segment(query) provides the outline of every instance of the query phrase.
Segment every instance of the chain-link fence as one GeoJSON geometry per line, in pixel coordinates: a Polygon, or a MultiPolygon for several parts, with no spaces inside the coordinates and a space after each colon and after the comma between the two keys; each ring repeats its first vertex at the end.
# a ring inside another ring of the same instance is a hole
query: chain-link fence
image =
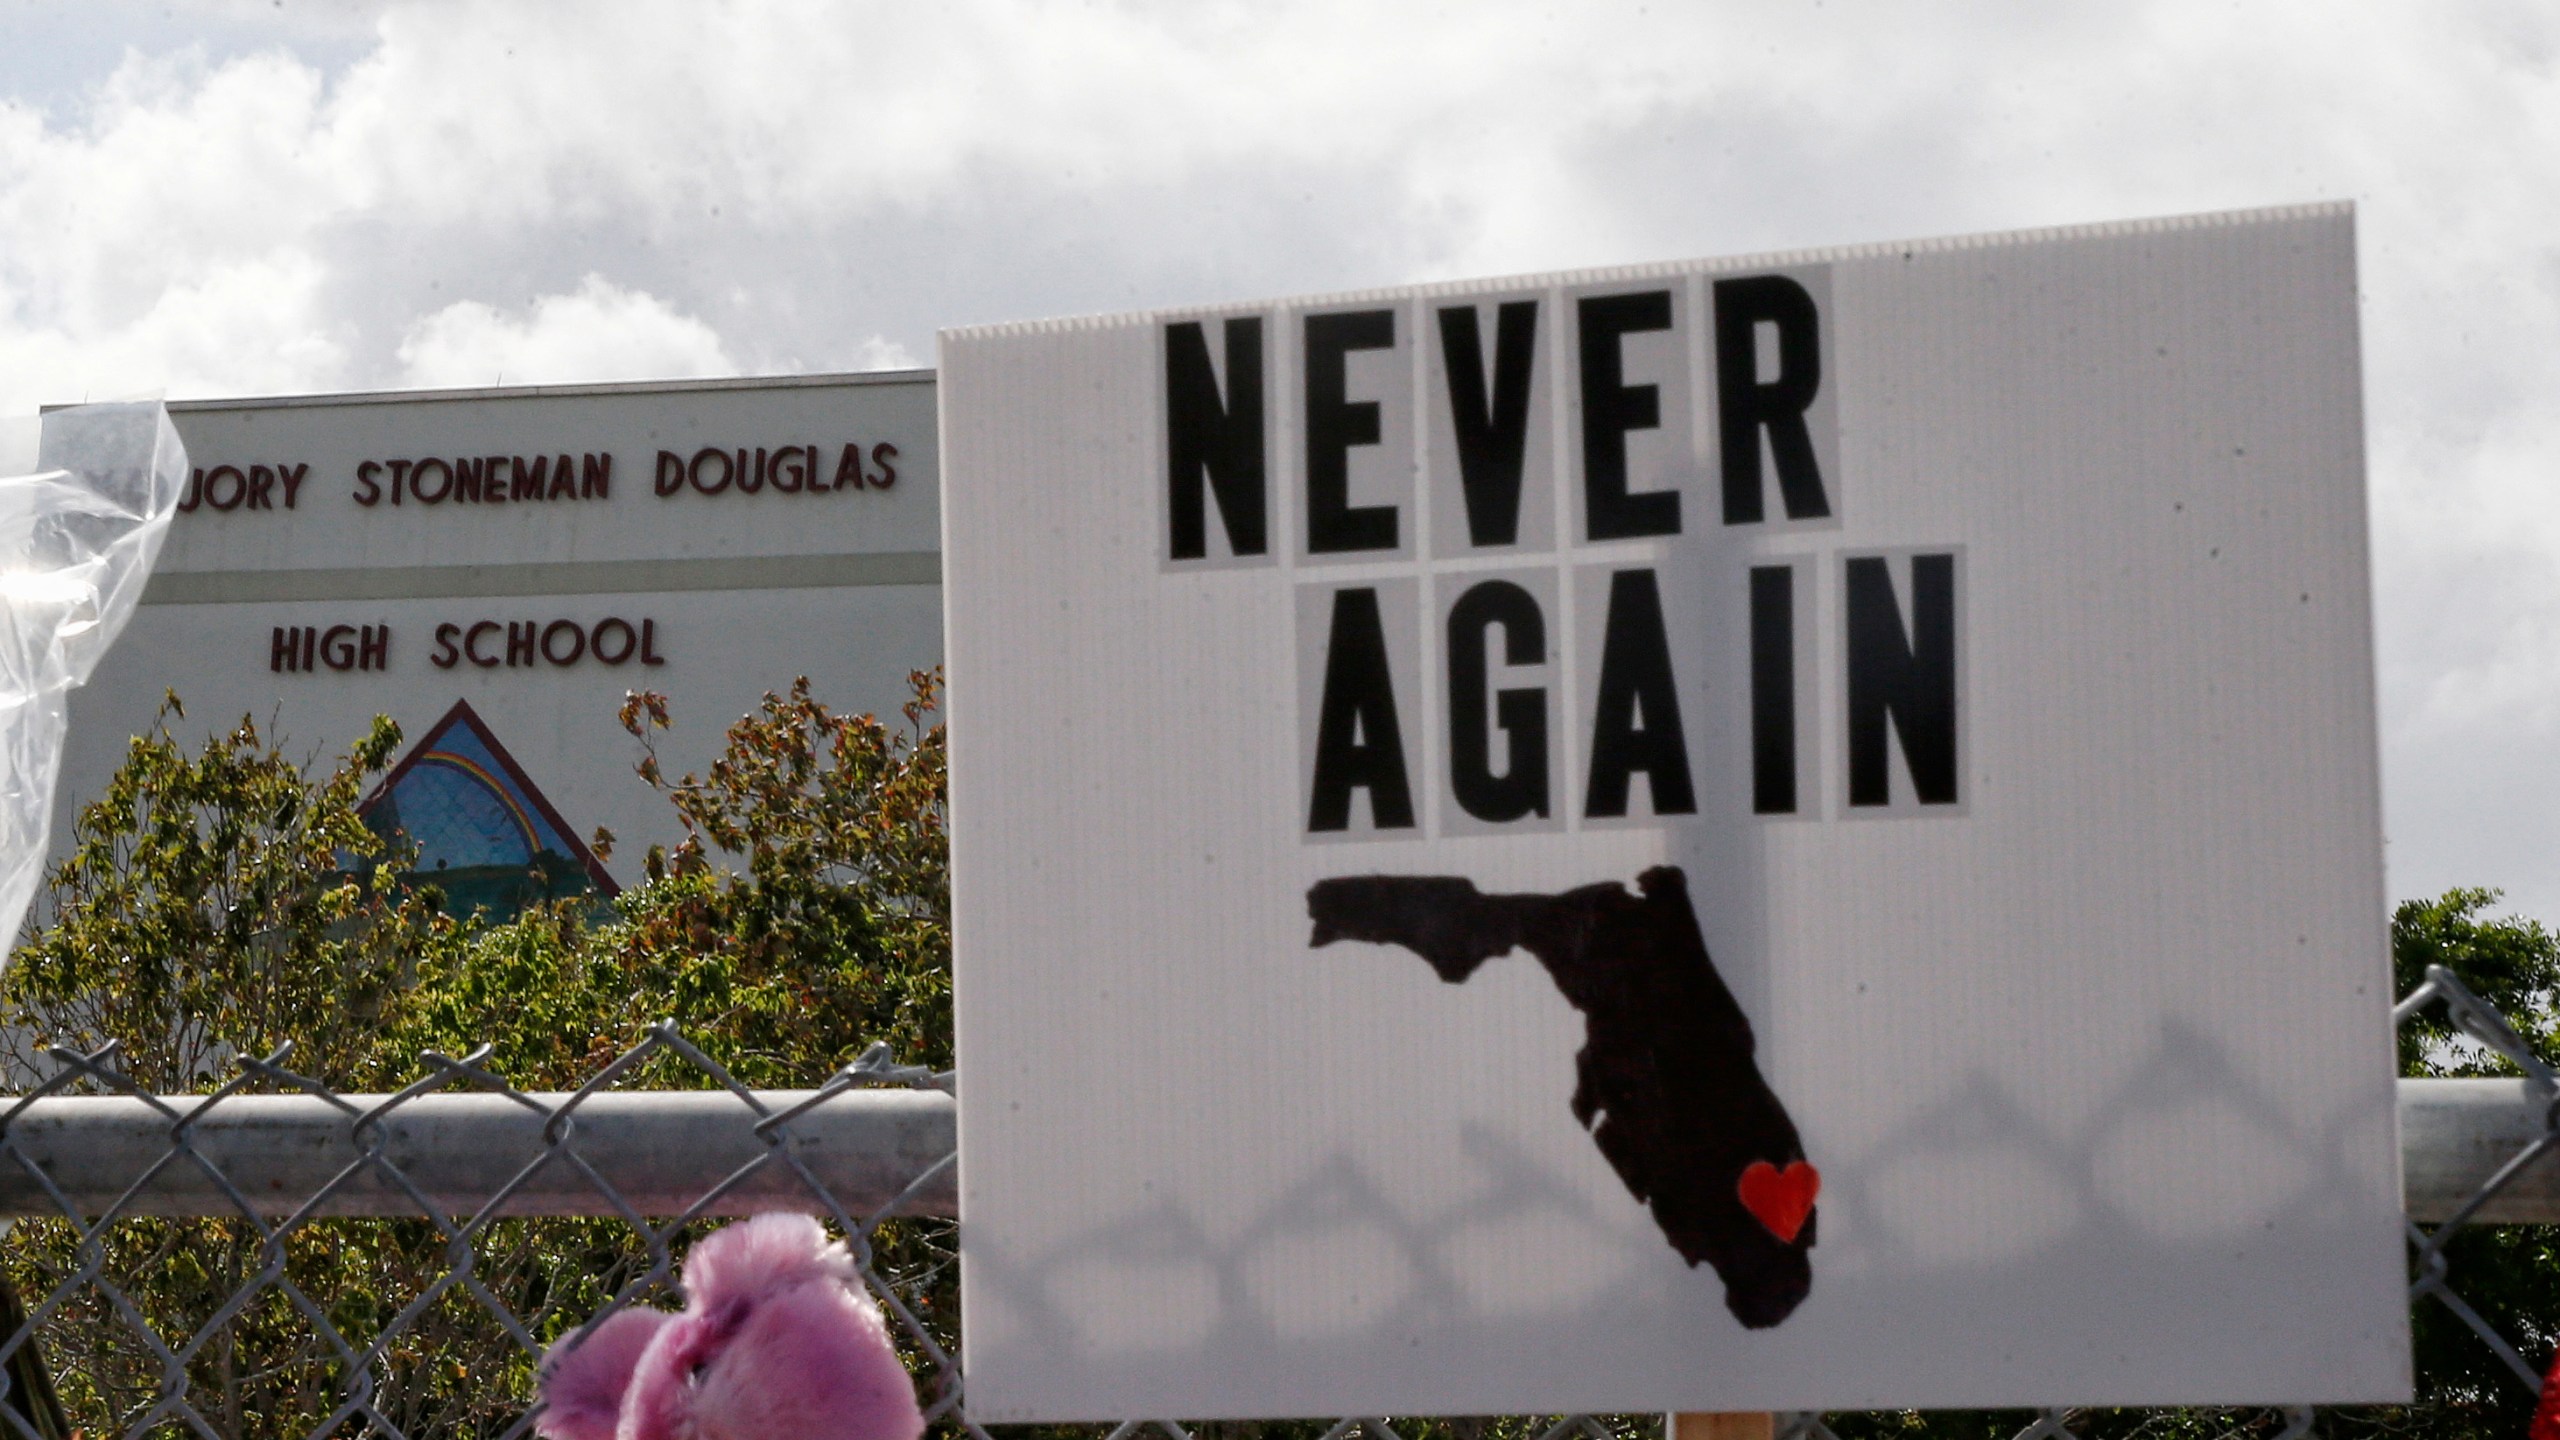
{"type": "MultiPolygon", "coordinates": [[[[532,1432],[537,1358],[588,1321],[669,1295],[687,1247],[711,1218],[786,1209],[823,1216],[843,1238],[892,1325],[935,1431],[988,1439],[968,1415],[957,1342],[953,1075],[899,1065],[877,1048],[814,1091],[751,1091],[670,1025],[659,1026],[572,1093],[525,1093],[473,1056],[428,1055],[418,1081],[394,1095],[345,1095],[291,1070],[287,1053],[240,1061],[228,1083],[207,1096],[151,1096],[125,1080],[112,1051],[54,1050],[47,1080],[0,1109],[0,1212],[17,1218],[0,1250],[4,1430],[18,1436],[521,1436],[532,1432]]],[[[2454,1106],[2464,1132],[2413,1172],[2411,1238],[2413,1304],[2441,1307],[2492,1349],[2513,1384],[2532,1394],[2546,1339],[2504,1334],[2464,1297],[2447,1247],[2462,1227],[2518,1217],[2519,1196],[2554,1186],[2545,1157],[2560,1141],[2560,1076],[2493,1010],[2440,968],[2398,1007],[2402,1023],[2439,1004],[2458,1042],[2504,1058],[2525,1077],[2454,1106]]],[[[1419,1427],[1454,1440],[1645,1440],[1662,1435],[1663,1417],[1552,1416],[1439,1422],[1352,1416],[1305,1440],[1409,1440],[1419,1427]]],[[[2323,1419],[2297,1407],[2135,1420],[2131,1430],[2296,1438],[2323,1419]]],[[[1785,1440],[1910,1430],[1867,1416],[1779,1415],[1774,1429],[1785,1440]]],[[[2126,1432],[2121,1417],[2055,1409],[2027,1419],[2015,1440],[2126,1432]]],[[[1177,1420],[1141,1420],[1108,1431],[1109,1440],[1196,1440],[1177,1420]]]]}

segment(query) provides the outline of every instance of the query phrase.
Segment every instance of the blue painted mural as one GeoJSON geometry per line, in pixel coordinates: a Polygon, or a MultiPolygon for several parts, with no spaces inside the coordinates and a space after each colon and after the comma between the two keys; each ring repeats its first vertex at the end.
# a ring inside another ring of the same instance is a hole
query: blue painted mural
{"type": "Polygon", "coordinates": [[[485,912],[500,920],[536,902],[582,895],[610,898],[619,888],[467,702],[459,702],[403,755],[361,810],[367,823],[379,834],[404,838],[416,851],[406,879],[441,889],[449,913],[485,912]]]}

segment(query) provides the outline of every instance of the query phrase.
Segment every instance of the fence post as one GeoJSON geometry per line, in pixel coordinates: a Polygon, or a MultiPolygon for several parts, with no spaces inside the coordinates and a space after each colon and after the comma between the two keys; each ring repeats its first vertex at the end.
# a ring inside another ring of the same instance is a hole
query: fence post
{"type": "Polygon", "coordinates": [[[1774,1414],[1769,1412],[1680,1412],[1669,1417],[1666,1440],[1774,1440],[1775,1429],[1774,1414]]]}

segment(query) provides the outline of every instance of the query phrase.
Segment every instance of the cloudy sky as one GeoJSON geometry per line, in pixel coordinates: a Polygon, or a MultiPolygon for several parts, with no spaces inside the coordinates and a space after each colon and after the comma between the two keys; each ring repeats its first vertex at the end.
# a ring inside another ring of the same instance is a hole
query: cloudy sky
{"type": "Polygon", "coordinates": [[[952,324],[1499,273],[2351,197],[2359,204],[2389,850],[2395,895],[2495,884],[2531,914],[2560,914],[2560,10],[2519,0],[2408,3],[1776,3],[1008,3],[437,0],[0,0],[0,414],[50,401],[163,389],[177,396],[854,369],[931,363],[935,330],[952,324]]]}

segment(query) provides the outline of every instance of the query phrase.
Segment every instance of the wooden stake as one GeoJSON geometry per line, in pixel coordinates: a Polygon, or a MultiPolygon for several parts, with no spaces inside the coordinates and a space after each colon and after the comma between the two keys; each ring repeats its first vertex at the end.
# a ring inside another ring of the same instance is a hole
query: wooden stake
{"type": "Polygon", "coordinates": [[[1672,1415],[1667,1440],[1775,1440],[1774,1414],[1767,1412],[1683,1412],[1672,1415]]]}

